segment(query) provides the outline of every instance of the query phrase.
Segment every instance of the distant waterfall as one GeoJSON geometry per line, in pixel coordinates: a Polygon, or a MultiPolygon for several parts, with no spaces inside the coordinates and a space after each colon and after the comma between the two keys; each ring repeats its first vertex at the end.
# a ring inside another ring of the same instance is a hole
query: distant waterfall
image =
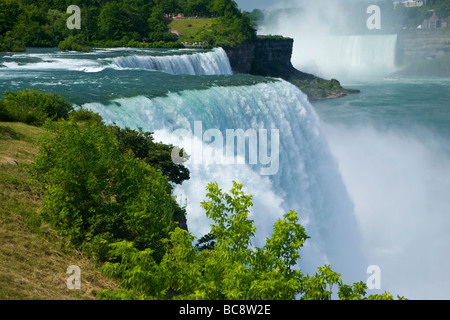
{"type": "Polygon", "coordinates": [[[228,57],[225,51],[221,48],[216,48],[211,51],[199,53],[178,55],[156,56],[147,56],[139,55],[119,57],[114,59],[114,64],[120,68],[143,69],[163,71],[172,74],[208,75],[231,75],[232,71],[228,57]]]}
{"type": "Polygon", "coordinates": [[[300,36],[295,43],[293,57],[293,64],[302,71],[309,72],[326,78],[347,79],[359,78],[384,77],[396,71],[395,61],[396,55],[397,35],[353,35],[351,36],[300,36]]]}

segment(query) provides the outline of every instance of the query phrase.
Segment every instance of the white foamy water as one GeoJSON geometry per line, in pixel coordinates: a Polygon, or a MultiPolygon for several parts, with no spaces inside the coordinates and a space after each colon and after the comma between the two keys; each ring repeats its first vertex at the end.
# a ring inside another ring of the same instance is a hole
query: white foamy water
{"type": "Polygon", "coordinates": [[[208,75],[231,75],[232,73],[231,67],[225,51],[221,48],[216,48],[210,52],[168,56],[146,56],[138,55],[114,58],[114,64],[120,68],[139,69],[154,70],[163,71],[172,74],[208,75]]]}
{"type": "Polygon", "coordinates": [[[29,70],[33,71],[44,70],[63,70],[87,72],[99,72],[107,68],[119,70],[124,69],[135,69],[157,71],[162,71],[170,74],[209,75],[232,75],[231,67],[225,51],[221,48],[217,48],[206,52],[192,52],[192,50],[171,50],[162,55],[160,52],[139,50],[101,50],[96,53],[104,55],[97,59],[93,53],[76,53],[64,52],[48,53],[26,54],[16,54],[10,57],[5,57],[4,62],[2,64],[5,68],[13,70],[29,70]],[[120,51],[125,51],[127,54],[120,55],[120,51]],[[116,57],[109,57],[110,53],[116,55],[116,57]],[[136,52],[140,54],[134,55],[130,52],[136,52]]]}
{"type": "MultiPolygon", "coordinates": [[[[194,121],[202,121],[203,130],[219,129],[225,137],[227,129],[278,129],[280,138],[279,169],[274,176],[264,176],[260,174],[261,165],[188,164],[192,179],[175,188],[182,201],[187,198],[188,225],[191,232],[198,237],[209,231],[209,224],[199,204],[205,199],[205,188],[208,183],[216,181],[224,191],[229,191],[233,180],[244,184],[246,192],[254,195],[254,206],[252,213],[258,232],[254,244],[260,246],[271,232],[274,222],[290,210],[296,210],[311,237],[302,251],[304,271],[315,272],[317,266],[329,263],[347,279],[360,280],[367,266],[360,245],[361,241],[353,211],[353,207],[341,178],[338,167],[328,148],[314,110],[303,93],[287,82],[281,81],[273,83],[264,83],[251,86],[215,87],[205,90],[190,90],[150,99],[142,96],[131,98],[114,100],[114,104],[89,103],[83,106],[101,114],[108,123],[114,122],[123,127],[140,128],[154,132],[156,137],[166,143],[172,143],[185,148],[188,154],[192,154],[196,145],[201,144],[205,158],[211,154],[215,144],[205,142],[190,135],[183,141],[172,135],[176,129],[186,129],[194,135],[194,121]]],[[[216,148],[215,152],[221,152],[221,148],[216,148]]]]}

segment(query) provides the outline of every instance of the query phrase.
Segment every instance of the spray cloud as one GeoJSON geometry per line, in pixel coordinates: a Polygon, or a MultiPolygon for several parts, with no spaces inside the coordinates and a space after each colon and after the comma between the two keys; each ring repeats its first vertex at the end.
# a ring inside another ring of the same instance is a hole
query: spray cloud
{"type": "Polygon", "coordinates": [[[259,34],[280,34],[294,39],[294,47],[292,61],[295,67],[303,71],[328,79],[334,78],[344,82],[364,78],[383,77],[388,75],[396,70],[395,64],[397,36],[386,32],[384,25],[391,25],[385,20],[388,15],[384,15],[382,9],[371,1],[362,2],[329,0],[306,1],[300,0],[293,0],[278,4],[270,9],[266,10],[264,22],[258,28],[259,34]]]}

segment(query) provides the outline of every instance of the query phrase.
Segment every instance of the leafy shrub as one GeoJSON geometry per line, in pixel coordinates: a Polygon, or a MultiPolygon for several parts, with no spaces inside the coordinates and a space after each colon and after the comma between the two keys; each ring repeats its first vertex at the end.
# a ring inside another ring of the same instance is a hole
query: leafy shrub
{"type": "Polygon", "coordinates": [[[8,110],[7,110],[5,102],[0,100],[0,121],[11,121],[12,119],[12,118],[9,114],[8,110]]]}
{"type": "Polygon", "coordinates": [[[160,31],[162,32],[152,32],[148,34],[147,41],[150,42],[157,42],[161,41],[166,42],[174,42],[178,39],[177,36],[171,33],[160,31]]]}
{"type": "Polygon", "coordinates": [[[61,50],[68,51],[73,51],[88,52],[90,51],[90,47],[84,44],[82,40],[78,38],[73,36],[70,36],[65,39],[59,42],[58,46],[61,50]]]}
{"type": "Polygon", "coordinates": [[[215,239],[214,247],[203,250],[199,250],[192,245],[194,238],[188,231],[176,228],[164,242],[166,252],[160,263],[153,259],[151,250],[138,250],[132,243],[125,241],[110,245],[111,253],[116,259],[103,265],[101,269],[107,274],[120,280],[123,291],[100,291],[98,299],[137,299],[150,298],[165,299],[169,298],[195,300],[292,300],[298,298],[309,300],[330,300],[333,286],[337,286],[339,299],[380,299],[393,300],[392,294],[388,293],[366,296],[367,285],[362,282],[346,285],[341,281],[341,275],[335,272],[327,265],[318,268],[317,273],[311,276],[303,274],[298,265],[300,258],[299,251],[308,237],[295,211],[291,211],[278,220],[274,225],[272,235],[260,249],[251,245],[251,238],[255,236],[256,229],[249,217],[249,210],[252,205],[252,196],[245,195],[242,191],[243,186],[235,183],[229,194],[223,193],[215,183],[208,184],[208,200],[201,203],[207,215],[213,222],[211,232],[215,239]]]}
{"type": "Polygon", "coordinates": [[[139,41],[133,40],[131,40],[127,43],[126,47],[133,48],[139,48],[141,44],[139,41]]]}
{"type": "Polygon", "coordinates": [[[104,123],[102,118],[98,113],[94,113],[93,111],[82,108],[80,108],[80,109],[72,111],[69,116],[69,119],[74,121],[77,122],[87,122],[91,121],[100,124],[104,123]]]}
{"type": "Polygon", "coordinates": [[[42,183],[45,190],[42,215],[54,227],[79,248],[87,248],[91,254],[100,258],[105,256],[102,248],[112,242],[124,240],[131,241],[141,250],[151,247],[157,257],[162,254],[159,240],[168,236],[168,232],[174,228],[173,216],[182,211],[171,194],[172,188],[163,174],[137,158],[130,152],[122,152],[112,127],[90,122],[78,126],[74,121],[46,122],[46,126],[51,131],[40,146],[40,153],[31,169],[36,180],[42,183]]]}
{"type": "Polygon", "coordinates": [[[9,32],[4,36],[0,35],[0,52],[21,52],[25,51],[25,48],[23,44],[20,40],[15,39],[11,36],[11,32],[9,32]]]}
{"type": "Polygon", "coordinates": [[[26,90],[13,92],[5,91],[4,108],[12,121],[18,121],[33,125],[40,126],[48,119],[56,120],[62,118],[66,120],[73,109],[71,104],[61,96],[32,89],[24,89],[26,90]]]}
{"type": "Polygon", "coordinates": [[[257,39],[264,40],[290,40],[293,38],[286,37],[279,35],[273,35],[269,34],[271,35],[259,35],[258,34],[257,39]]]}
{"type": "Polygon", "coordinates": [[[16,131],[10,127],[6,126],[0,126],[0,139],[8,139],[19,140],[24,137],[24,135],[16,131]]]}

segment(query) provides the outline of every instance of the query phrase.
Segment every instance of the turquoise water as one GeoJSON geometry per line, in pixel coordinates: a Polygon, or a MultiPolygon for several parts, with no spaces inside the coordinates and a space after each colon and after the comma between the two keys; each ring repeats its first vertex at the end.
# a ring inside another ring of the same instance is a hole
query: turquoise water
{"type": "Polygon", "coordinates": [[[64,53],[54,49],[38,49],[22,54],[0,56],[0,91],[33,88],[60,93],[76,104],[100,113],[106,122],[154,132],[157,140],[182,146],[194,154],[200,150],[205,160],[224,150],[216,143],[209,142],[195,134],[195,122],[202,122],[202,134],[209,129],[218,129],[225,137],[227,130],[274,129],[279,131],[279,170],[271,176],[260,175],[261,169],[268,163],[240,164],[226,156],[228,164],[188,163],[192,179],[175,188],[176,197],[187,207],[189,229],[198,238],[209,231],[209,224],[200,206],[208,182],[217,181],[223,190],[229,189],[233,180],[243,183],[246,192],[254,195],[252,216],[259,231],[253,243],[259,246],[270,233],[274,221],[291,208],[299,213],[311,239],[303,250],[301,267],[308,272],[315,272],[315,267],[329,263],[349,281],[365,280],[367,265],[379,265],[382,272],[382,289],[412,298],[450,298],[450,279],[446,272],[450,267],[450,201],[448,195],[450,188],[450,79],[391,78],[374,81],[345,83],[345,87],[360,89],[361,93],[334,100],[309,103],[305,95],[289,83],[276,79],[231,74],[229,63],[221,51],[175,50],[139,50],[125,49],[101,50],[90,53],[64,53]],[[182,128],[191,134],[181,140],[173,132],[182,128]]]}
{"type": "Polygon", "coordinates": [[[206,89],[213,86],[248,85],[268,81],[262,78],[245,75],[236,75],[231,77],[231,71],[228,61],[223,61],[223,53],[207,52],[200,50],[126,49],[104,49],[89,53],[62,52],[56,49],[31,49],[25,54],[0,54],[0,84],[1,94],[6,90],[18,90],[26,88],[40,89],[59,93],[68,98],[75,104],[82,104],[88,102],[101,101],[105,103],[112,99],[120,97],[132,97],[140,95],[151,97],[165,95],[170,92],[176,92],[188,89],[206,89]],[[141,58],[145,59],[170,57],[168,58],[187,57],[195,57],[190,61],[181,60],[179,64],[167,63],[169,71],[177,70],[182,74],[173,74],[156,69],[145,60],[139,61],[142,65],[138,65],[134,59],[141,58]],[[129,67],[126,65],[127,59],[131,59],[129,67]],[[188,74],[199,70],[200,74],[188,74]]]}
{"type": "Polygon", "coordinates": [[[378,81],[345,84],[346,87],[356,87],[361,90],[361,94],[349,95],[341,99],[314,103],[321,118],[327,122],[345,124],[349,126],[356,124],[362,124],[375,125],[379,130],[402,129],[413,131],[413,127],[418,130],[425,128],[444,137],[450,137],[450,79],[416,78],[394,78],[378,81]]]}

